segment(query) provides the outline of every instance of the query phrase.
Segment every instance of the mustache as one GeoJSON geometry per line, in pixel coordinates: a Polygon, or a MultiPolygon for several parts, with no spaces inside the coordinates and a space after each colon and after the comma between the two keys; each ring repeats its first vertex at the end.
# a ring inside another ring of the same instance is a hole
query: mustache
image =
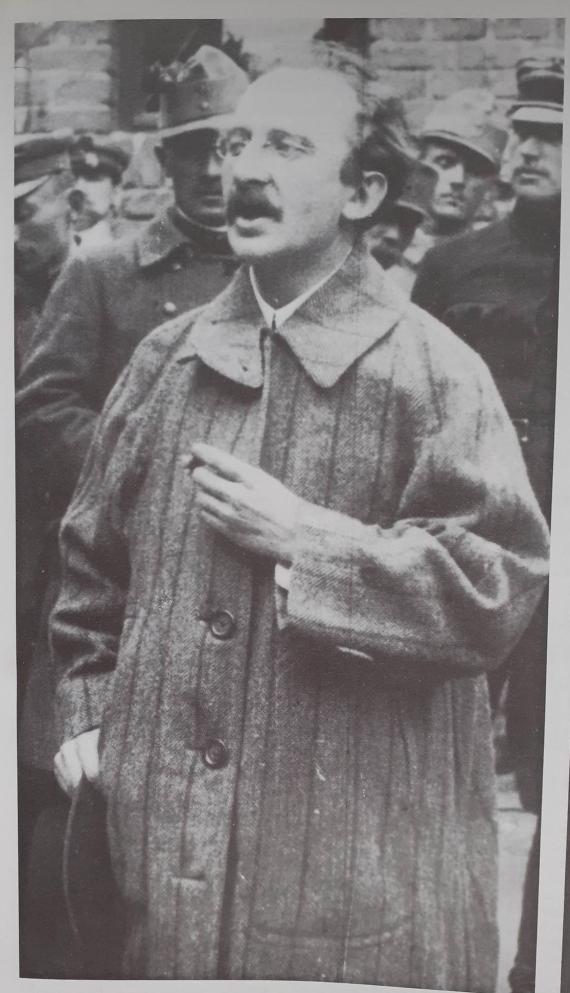
{"type": "Polygon", "coordinates": [[[521,165],[515,168],[513,175],[517,176],[522,173],[526,173],[538,176],[543,176],[548,175],[544,170],[530,166],[521,165]]]}
{"type": "Polygon", "coordinates": [[[239,215],[249,219],[254,219],[258,217],[266,217],[276,220],[281,220],[282,211],[274,204],[270,200],[261,189],[254,187],[235,188],[229,195],[226,209],[228,222],[232,223],[239,215]]]}

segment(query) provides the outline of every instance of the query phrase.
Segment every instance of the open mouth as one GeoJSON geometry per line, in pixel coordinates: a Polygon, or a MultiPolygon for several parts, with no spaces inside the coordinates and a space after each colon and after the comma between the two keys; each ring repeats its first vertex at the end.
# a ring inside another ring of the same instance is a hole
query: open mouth
{"type": "Polygon", "coordinates": [[[227,214],[229,223],[239,222],[239,221],[252,223],[267,220],[278,220],[280,215],[278,210],[263,196],[258,195],[253,192],[238,195],[230,198],[227,214]]]}

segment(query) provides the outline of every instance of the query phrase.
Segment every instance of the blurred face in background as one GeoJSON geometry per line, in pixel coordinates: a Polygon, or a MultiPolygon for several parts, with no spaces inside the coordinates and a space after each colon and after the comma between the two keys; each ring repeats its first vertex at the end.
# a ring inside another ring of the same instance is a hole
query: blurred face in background
{"type": "Polygon", "coordinates": [[[514,136],[509,146],[512,171],[511,183],[517,198],[540,202],[552,201],[561,196],[562,170],[562,125],[518,122],[513,123],[514,136]]]}
{"type": "Polygon", "coordinates": [[[76,176],[73,188],[69,194],[69,202],[71,210],[71,223],[75,231],[83,231],[90,228],[103,219],[109,218],[114,214],[119,194],[119,190],[109,175],[96,174],[90,175],[80,175],[76,176]]]}
{"type": "Polygon", "coordinates": [[[31,275],[47,268],[59,265],[65,257],[68,250],[70,226],[69,209],[67,194],[72,181],[72,176],[54,175],[49,177],[29,195],[15,199],[15,256],[16,272],[21,275],[31,275]]]}
{"type": "Polygon", "coordinates": [[[438,175],[431,206],[431,214],[435,224],[443,229],[458,230],[468,225],[475,217],[490,183],[489,169],[484,166],[477,155],[457,146],[437,141],[426,141],[422,148],[421,161],[432,167],[438,175]]]}
{"type": "Polygon", "coordinates": [[[221,160],[217,146],[218,132],[209,128],[187,132],[166,139],[163,144],[156,152],[165,170],[172,180],[176,205],[191,220],[200,225],[210,228],[223,229],[226,223],[221,181],[221,160]]]}

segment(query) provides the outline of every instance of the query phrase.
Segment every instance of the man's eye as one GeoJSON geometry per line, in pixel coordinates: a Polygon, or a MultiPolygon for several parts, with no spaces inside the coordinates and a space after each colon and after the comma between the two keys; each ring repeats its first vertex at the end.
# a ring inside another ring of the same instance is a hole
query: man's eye
{"type": "Polygon", "coordinates": [[[221,157],[232,156],[238,156],[243,151],[249,141],[245,136],[235,135],[220,140],[217,145],[221,157]]]}
{"type": "Polygon", "coordinates": [[[284,157],[297,157],[306,153],[306,148],[302,143],[286,136],[274,136],[267,144],[280,155],[284,157]]]}

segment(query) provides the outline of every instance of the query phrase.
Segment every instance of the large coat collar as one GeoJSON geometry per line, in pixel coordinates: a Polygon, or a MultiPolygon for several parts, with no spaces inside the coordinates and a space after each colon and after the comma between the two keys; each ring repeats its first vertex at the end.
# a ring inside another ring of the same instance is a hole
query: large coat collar
{"type": "Polygon", "coordinates": [[[189,246],[189,241],[186,235],[174,224],[169,210],[165,208],[142,229],[137,238],[136,243],[139,266],[146,267],[153,265],[168,257],[172,252],[184,245],[189,246]]]}
{"type": "MultiPolygon", "coordinates": [[[[277,332],[288,344],[306,372],[319,387],[332,387],[350,366],[393,328],[408,305],[406,297],[365,250],[359,247],[354,249],[343,266],[293,314],[277,332]]],[[[260,345],[264,324],[250,281],[246,267],[241,267],[225,290],[202,310],[179,349],[177,359],[181,362],[196,355],[208,366],[227,378],[250,388],[260,388],[263,382],[262,351],[260,345]]]]}

